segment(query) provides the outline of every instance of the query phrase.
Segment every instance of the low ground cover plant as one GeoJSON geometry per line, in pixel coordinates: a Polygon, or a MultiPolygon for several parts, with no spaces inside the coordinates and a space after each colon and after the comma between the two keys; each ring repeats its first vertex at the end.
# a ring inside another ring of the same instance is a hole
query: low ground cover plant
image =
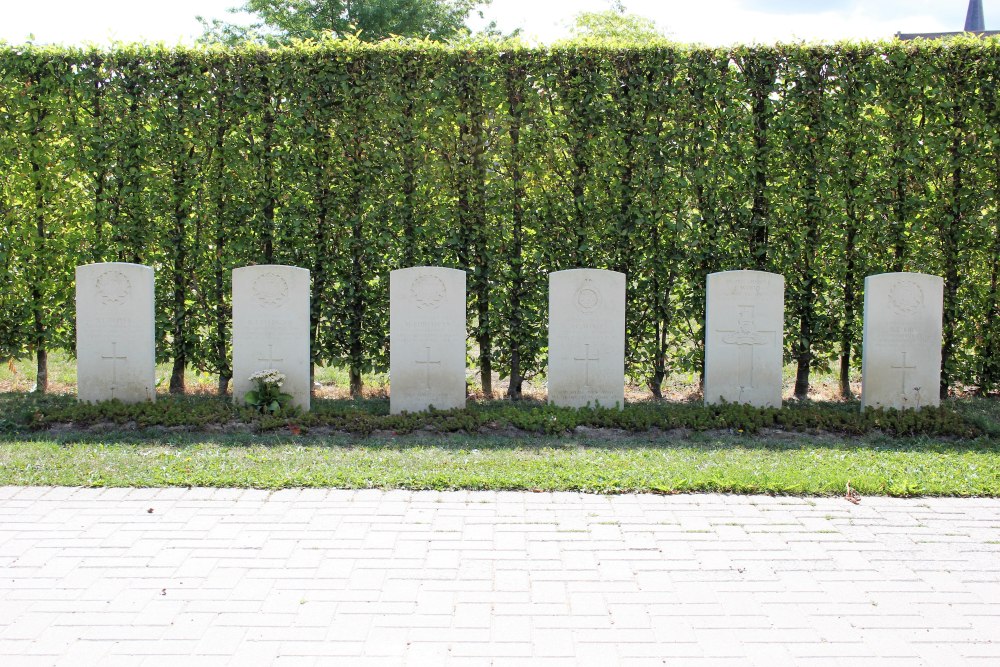
{"type": "Polygon", "coordinates": [[[225,398],[206,396],[161,396],[156,402],[127,405],[114,401],[92,404],[79,403],[71,396],[11,394],[0,394],[1,426],[20,431],[66,428],[174,427],[248,429],[258,432],[322,430],[364,435],[379,433],[409,434],[420,430],[440,433],[517,432],[552,435],[565,434],[591,429],[614,429],[632,433],[681,429],[698,432],[722,430],[751,435],[767,429],[807,433],[824,432],[853,435],[879,432],[895,436],[928,435],[971,439],[990,432],[990,423],[950,404],[919,411],[871,410],[861,413],[854,402],[792,404],[780,409],[764,409],[732,404],[704,406],[699,403],[641,402],[627,405],[621,410],[599,407],[576,409],[555,407],[539,401],[514,402],[502,400],[470,402],[466,409],[395,415],[390,415],[387,399],[350,400],[316,399],[309,414],[284,413],[258,401],[242,407],[225,398]]]}

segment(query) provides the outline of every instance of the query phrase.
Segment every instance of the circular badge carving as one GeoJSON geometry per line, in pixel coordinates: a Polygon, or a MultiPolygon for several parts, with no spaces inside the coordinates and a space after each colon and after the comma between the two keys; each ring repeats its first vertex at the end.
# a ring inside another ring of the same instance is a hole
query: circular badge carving
{"type": "Polygon", "coordinates": [[[601,305],[601,293],[593,284],[591,280],[587,279],[577,291],[575,297],[575,302],[576,306],[581,312],[588,313],[595,311],[601,305]]]}
{"type": "Polygon", "coordinates": [[[438,277],[431,275],[421,275],[414,280],[410,289],[411,296],[419,309],[429,310],[436,309],[444,298],[447,292],[444,284],[438,277]]]}
{"type": "Polygon", "coordinates": [[[274,273],[267,273],[258,277],[254,282],[252,287],[253,293],[258,303],[263,306],[268,308],[272,308],[277,306],[284,302],[288,294],[288,285],[284,278],[274,273]]]}
{"type": "Polygon", "coordinates": [[[105,272],[98,276],[96,283],[96,290],[102,302],[107,305],[120,305],[126,301],[131,292],[131,283],[122,272],[115,270],[105,272]]]}
{"type": "Polygon", "coordinates": [[[919,285],[912,281],[906,280],[902,280],[895,283],[891,288],[889,294],[889,298],[893,308],[897,312],[903,314],[908,314],[914,312],[923,305],[923,293],[919,285]]]}

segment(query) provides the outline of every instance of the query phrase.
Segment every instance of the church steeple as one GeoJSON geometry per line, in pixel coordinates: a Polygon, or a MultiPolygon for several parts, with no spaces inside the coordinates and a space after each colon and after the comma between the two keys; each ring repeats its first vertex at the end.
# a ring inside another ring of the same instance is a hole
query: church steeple
{"type": "Polygon", "coordinates": [[[965,25],[965,32],[980,32],[985,30],[985,24],[982,0],[970,0],[965,25]]]}
{"type": "Polygon", "coordinates": [[[921,38],[926,39],[948,39],[960,36],[967,33],[973,33],[980,37],[988,37],[1000,35],[1000,31],[994,30],[986,30],[982,0],[970,0],[968,8],[964,32],[907,33],[900,32],[896,34],[897,39],[905,41],[921,38]]]}

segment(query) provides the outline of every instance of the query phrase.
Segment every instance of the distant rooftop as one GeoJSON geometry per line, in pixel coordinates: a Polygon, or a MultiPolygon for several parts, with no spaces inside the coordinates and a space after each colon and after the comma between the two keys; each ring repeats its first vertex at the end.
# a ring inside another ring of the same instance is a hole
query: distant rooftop
{"type": "Polygon", "coordinates": [[[909,33],[897,33],[896,38],[902,41],[907,41],[919,38],[926,39],[936,39],[971,34],[978,36],[987,36],[1000,35],[1000,31],[989,31],[985,29],[985,21],[982,0],[970,0],[966,18],[964,32],[909,33]]]}
{"type": "Polygon", "coordinates": [[[916,39],[936,39],[966,35],[971,35],[985,37],[1000,35],[1000,30],[985,30],[981,31],[944,32],[930,33],[896,33],[896,38],[902,41],[908,41],[916,39]]]}

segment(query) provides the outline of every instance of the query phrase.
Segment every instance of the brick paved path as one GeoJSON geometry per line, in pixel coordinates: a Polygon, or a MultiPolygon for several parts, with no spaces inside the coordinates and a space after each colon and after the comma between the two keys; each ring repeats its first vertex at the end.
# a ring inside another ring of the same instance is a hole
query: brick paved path
{"type": "Polygon", "coordinates": [[[698,496],[603,496],[501,492],[259,491],[236,490],[0,488],[0,664],[133,665],[375,664],[686,665],[1000,665],[1000,500],[900,500],[865,498],[859,507],[840,499],[698,496]]]}

